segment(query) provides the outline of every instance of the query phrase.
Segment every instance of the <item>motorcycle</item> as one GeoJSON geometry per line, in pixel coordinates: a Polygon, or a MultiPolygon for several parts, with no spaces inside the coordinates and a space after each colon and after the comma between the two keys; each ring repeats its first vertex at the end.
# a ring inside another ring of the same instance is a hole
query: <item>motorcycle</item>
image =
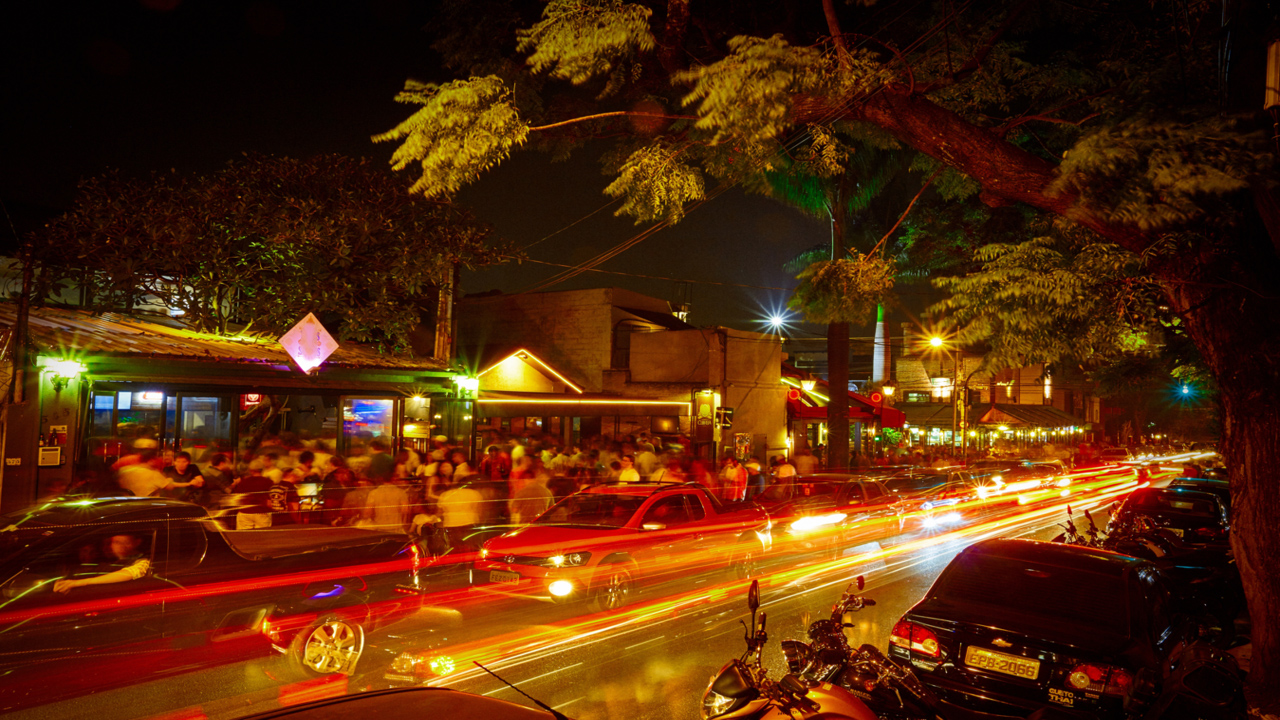
{"type": "Polygon", "coordinates": [[[753,581],[748,594],[748,606],[751,612],[750,627],[744,623],[747,650],[741,657],[730,661],[712,678],[702,698],[701,715],[704,720],[736,719],[755,720],[790,718],[877,720],[875,714],[857,697],[839,685],[814,681],[788,674],[778,681],[771,680],[761,663],[763,650],[767,640],[766,625],[767,615],[761,612],[758,626],[755,616],[760,605],[758,581],[753,581]]]}
{"type": "Polygon", "coordinates": [[[1097,548],[1102,546],[1103,541],[1100,533],[1089,511],[1085,509],[1084,514],[1089,523],[1089,527],[1082,536],[1075,523],[1073,514],[1070,505],[1067,509],[1068,522],[1059,524],[1065,531],[1053,538],[1052,542],[1097,548]]]}
{"type": "Polygon", "coordinates": [[[875,600],[859,595],[865,586],[864,577],[858,576],[833,606],[830,618],[813,621],[808,630],[809,643],[787,639],[781,643],[790,673],[812,681],[830,683],[843,687],[863,702],[881,718],[942,718],[937,712],[941,702],[910,669],[888,658],[873,645],[864,644],[855,651],[848,644],[843,628],[854,626],[843,621],[844,615],[876,605],[875,600]]]}

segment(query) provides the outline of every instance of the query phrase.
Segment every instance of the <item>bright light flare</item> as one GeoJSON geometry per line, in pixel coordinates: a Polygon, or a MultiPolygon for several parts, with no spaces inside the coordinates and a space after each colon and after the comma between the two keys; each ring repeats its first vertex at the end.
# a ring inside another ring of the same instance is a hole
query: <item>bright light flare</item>
{"type": "Polygon", "coordinates": [[[833,525],[840,522],[848,516],[843,513],[832,513],[827,515],[815,516],[804,516],[792,522],[789,527],[792,532],[801,533],[833,525]]]}

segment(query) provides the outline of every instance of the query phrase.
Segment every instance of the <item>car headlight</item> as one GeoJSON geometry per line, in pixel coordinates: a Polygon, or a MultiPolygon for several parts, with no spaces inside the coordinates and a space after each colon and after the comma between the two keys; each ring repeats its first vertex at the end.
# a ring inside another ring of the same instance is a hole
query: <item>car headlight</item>
{"type": "Polygon", "coordinates": [[[554,555],[546,559],[543,564],[549,567],[578,567],[586,564],[592,555],[588,552],[574,552],[554,555]]]}

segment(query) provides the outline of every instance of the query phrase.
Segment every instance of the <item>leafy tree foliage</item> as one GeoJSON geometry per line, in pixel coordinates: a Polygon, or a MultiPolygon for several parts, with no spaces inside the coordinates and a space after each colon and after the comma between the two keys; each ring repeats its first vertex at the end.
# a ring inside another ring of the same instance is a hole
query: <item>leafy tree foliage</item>
{"type": "MultiPolygon", "coordinates": [[[[1121,0],[985,0],[963,4],[848,4],[819,0],[810,4],[673,0],[622,4],[599,0],[579,14],[551,2],[539,18],[526,18],[534,63],[503,93],[487,78],[461,80],[474,98],[488,98],[470,116],[497,109],[502,121],[486,121],[481,131],[502,136],[465,143],[473,118],[439,118],[421,140],[406,136],[395,161],[401,168],[443,152],[457,155],[457,167],[417,178],[416,191],[439,198],[499,161],[531,135],[570,140],[621,135],[628,154],[650,144],[649,172],[620,175],[609,192],[627,195],[626,211],[640,218],[678,219],[680,204],[702,199],[689,179],[699,167],[705,182],[764,184],[763,176],[786,167],[808,147],[816,148],[814,177],[846,178],[859,153],[842,153],[811,129],[821,128],[850,149],[862,144],[914,154],[913,168],[936,171],[939,196],[1042,217],[1018,237],[968,237],[973,250],[993,240],[1003,245],[979,251],[974,275],[945,285],[958,295],[946,307],[970,337],[987,339],[1001,355],[1051,357],[1120,350],[1146,328],[1172,317],[1198,350],[1221,393],[1225,451],[1233,473],[1234,546],[1254,619],[1253,688],[1280,689],[1280,591],[1268,575],[1280,562],[1280,497],[1262,469],[1280,464],[1280,364],[1280,319],[1273,288],[1280,266],[1280,204],[1273,198],[1275,159],[1255,115],[1231,112],[1238,97],[1251,109],[1263,86],[1242,84],[1246,67],[1218,63],[1263,40],[1265,4],[1138,3],[1121,0]],[[649,18],[652,51],[636,21],[649,18]],[[673,148],[683,157],[659,164],[673,148]],[[515,94],[543,82],[529,98],[515,94]],[[555,72],[573,82],[556,84],[555,72]]],[[[900,229],[913,248],[932,245],[945,259],[961,235],[929,229],[921,219],[900,229]]],[[[936,208],[926,216],[973,228],[985,225],[936,208]]]]}
{"type": "Polygon", "coordinates": [[[333,155],[304,160],[251,156],[204,175],[158,174],[139,180],[112,173],[83,182],[75,206],[32,238],[33,260],[43,269],[41,294],[48,295],[73,282],[92,289],[92,305],[100,309],[129,309],[146,294],[183,313],[186,320],[204,331],[228,332],[233,322],[273,334],[285,331],[308,311],[317,313],[339,337],[396,348],[406,347],[408,333],[436,308],[440,289],[451,285],[454,265],[481,266],[500,261],[504,248],[491,242],[489,232],[456,206],[413,198],[392,175],[366,161],[333,155]]]}

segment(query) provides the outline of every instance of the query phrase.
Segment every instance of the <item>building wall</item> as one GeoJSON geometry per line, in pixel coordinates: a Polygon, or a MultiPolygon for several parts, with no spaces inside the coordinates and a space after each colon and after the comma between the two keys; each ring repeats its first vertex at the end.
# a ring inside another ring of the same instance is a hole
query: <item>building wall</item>
{"type": "Polygon", "coordinates": [[[634,334],[631,339],[630,378],[633,383],[692,383],[709,384],[711,375],[710,364],[713,342],[719,343],[712,336],[712,329],[703,329],[634,334]]]}
{"type": "Polygon", "coordinates": [[[509,350],[524,346],[565,374],[587,392],[601,392],[603,388],[603,372],[609,368],[612,343],[612,288],[600,288],[587,290],[464,298],[458,305],[459,353],[474,351],[482,355],[489,348],[509,350]]]}

